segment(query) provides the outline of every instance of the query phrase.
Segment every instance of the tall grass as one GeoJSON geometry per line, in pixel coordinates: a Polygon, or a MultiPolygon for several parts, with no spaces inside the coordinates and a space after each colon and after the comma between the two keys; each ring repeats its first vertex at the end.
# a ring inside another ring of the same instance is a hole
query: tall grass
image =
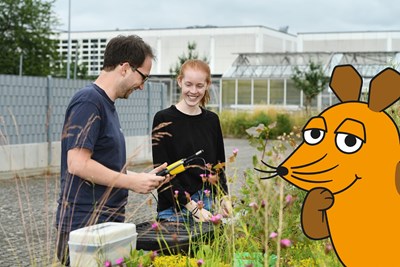
{"type": "MultiPolygon", "coordinates": [[[[168,255],[154,255],[154,252],[143,253],[138,260],[138,251],[133,251],[131,257],[126,259],[126,266],[151,266],[252,266],[341,266],[328,240],[317,241],[309,240],[302,232],[300,221],[300,212],[305,192],[291,186],[279,178],[261,179],[264,175],[251,168],[242,173],[235,172],[235,158],[240,151],[234,151],[228,158],[231,173],[227,173],[229,183],[239,188],[239,193],[230,196],[234,204],[234,210],[232,218],[215,222],[213,239],[201,238],[191,244],[189,253],[172,256],[168,255]]],[[[262,160],[272,166],[277,166],[296,145],[298,140],[298,132],[293,132],[283,136],[278,140],[271,140],[267,137],[273,127],[259,126],[247,130],[251,143],[261,152],[253,157],[254,166],[263,169],[274,172],[274,169],[268,168],[260,163],[262,160]]]]}
{"type": "MultiPolygon", "coordinates": [[[[229,188],[239,188],[230,195],[234,205],[233,218],[216,221],[214,228],[214,236],[212,240],[206,236],[190,243],[190,254],[166,255],[143,251],[132,250],[131,254],[125,257],[122,264],[110,263],[115,266],[222,266],[272,266],[341,266],[328,240],[317,241],[308,239],[302,232],[300,221],[300,214],[305,192],[290,185],[278,177],[270,179],[260,179],[268,174],[258,172],[251,168],[247,169],[242,173],[235,158],[240,151],[227,155],[229,167],[227,174],[229,188]]],[[[26,266],[28,261],[29,266],[59,266],[54,252],[55,240],[54,215],[59,188],[57,176],[43,175],[44,179],[29,178],[27,174],[18,173],[13,180],[1,181],[2,194],[17,195],[18,202],[1,204],[2,216],[8,216],[16,225],[11,229],[4,225],[0,225],[1,249],[8,258],[0,261],[5,266],[26,266]],[[44,190],[37,189],[44,186],[44,190]]],[[[308,119],[302,114],[291,114],[271,110],[251,113],[222,112],[220,116],[225,137],[247,136],[250,145],[255,147],[258,152],[251,158],[255,168],[274,171],[261,163],[261,159],[272,166],[277,166],[296,145],[300,139],[298,131],[308,119]],[[280,115],[284,118],[281,125],[277,122],[280,115]],[[279,129],[286,129],[290,126],[290,131],[279,129]]],[[[139,224],[134,218],[145,210],[153,210],[149,217],[154,218],[155,205],[151,201],[151,197],[143,196],[142,200],[135,204],[134,210],[127,207],[127,219],[139,224]]],[[[400,121],[400,108],[396,105],[387,110],[398,126],[400,121]]],[[[5,135],[0,135],[1,139],[6,143],[5,135]]],[[[105,262],[100,262],[98,266],[104,266],[105,262]]],[[[163,238],[160,233],[160,243],[163,238]]]]}

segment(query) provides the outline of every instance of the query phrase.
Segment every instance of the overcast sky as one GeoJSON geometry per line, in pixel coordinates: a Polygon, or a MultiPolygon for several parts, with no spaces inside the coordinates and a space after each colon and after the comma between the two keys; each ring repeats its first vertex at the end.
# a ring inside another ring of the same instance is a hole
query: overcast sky
{"type": "Polygon", "coordinates": [[[54,9],[62,24],[58,29],[68,30],[68,3],[71,1],[71,30],[104,30],[156,28],[183,28],[181,27],[210,25],[217,26],[249,26],[260,25],[275,29],[288,26],[289,33],[310,32],[359,31],[400,31],[400,0],[259,0],[201,0],[195,1],[185,0],[63,0],[57,0],[54,9]]]}

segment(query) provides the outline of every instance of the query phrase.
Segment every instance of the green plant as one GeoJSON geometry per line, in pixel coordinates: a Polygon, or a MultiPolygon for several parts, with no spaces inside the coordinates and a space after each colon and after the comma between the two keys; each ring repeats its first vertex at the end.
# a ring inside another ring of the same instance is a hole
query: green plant
{"type": "MultiPolygon", "coordinates": [[[[187,45],[187,54],[183,53],[182,55],[178,57],[178,62],[174,64],[176,65],[170,67],[169,71],[173,78],[176,78],[178,75],[180,71],[182,64],[188,60],[193,59],[198,59],[199,57],[198,53],[196,50],[197,45],[195,41],[191,42],[189,41],[187,45]]],[[[202,59],[203,61],[208,62],[207,56],[206,58],[205,55],[202,59]]]]}
{"type": "Polygon", "coordinates": [[[292,127],[293,127],[292,123],[288,114],[277,114],[276,121],[276,126],[270,130],[269,137],[271,139],[276,139],[276,138],[284,133],[288,134],[289,133],[292,131],[292,127]]]}
{"type": "Polygon", "coordinates": [[[300,216],[302,203],[306,193],[292,186],[276,176],[276,170],[273,166],[278,166],[288,152],[295,148],[299,139],[299,133],[296,128],[290,133],[278,137],[279,141],[269,140],[269,135],[277,124],[266,126],[261,124],[248,130],[250,144],[256,147],[261,153],[261,159],[255,156],[253,160],[255,167],[270,172],[261,174],[251,170],[247,170],[244,183],[241,188],[241,201],[236,205],[237,212],[242,214],[235,232],[239,234],[236,251],[259,252],[264,252],[264,261],[273,262],[273,266],[317,266],[341,266],[335,254],[326,250],[330,244],[325,240],[317,242],[309,239],[303,234],[300,224],[300,216]],[[260,164],[261,160],[269,165],[269,167],[260,164]],[[262,180],[263,175],[266,179],[262,180]]]}
{"type": "Polygon", "coordinates": [[[312,100],[320,93],[325,89],[329,81],[329,77],[325,75],[323,67],[321,63],[317,63],[310,60],[307,66],[302,69],[297,66],[296,65],[293,69],[294,74],[291,77],[296,87],[304,93],[305,97],[305,102],[307,114],[310,114],[310,109],[312,100]]]}
{"type": "MultiPolygon", "coordinates": [[[[279,112],[272,110],[263,111],[257,110],[253,112],[244,112],[246,111],[237,112],[226,110],[219,114],[221,125],[222,130],[225,137],[246,138],[250,138],[246,132],[247,129],[254,127],[260,124],[266,125],[270,125],[277,124],[269,133],[269,139],[275,139],[279,136],[285,134],[283,133],[289,134],[294,126],[301,125],[305,122],[304,116],[295,114],[289,114],[285,112],[279,112]]],[[[265,138],[265,136],[261,136],[261,138],[265,138]]]]}
{"type": "Polygon", "coordinates": [[[51,29],[60,25],[53,8],[55,1],[43,1],[33,0],[31,1],[17,0],[12,1],[0,1],[0,29],[2,33],[0,40],[0,49],[2,52],[2,59],[0,62],[0,73],[5,74],[17,74],[39,76],[51,75],[57,59],[57,34],[51,29]]]}

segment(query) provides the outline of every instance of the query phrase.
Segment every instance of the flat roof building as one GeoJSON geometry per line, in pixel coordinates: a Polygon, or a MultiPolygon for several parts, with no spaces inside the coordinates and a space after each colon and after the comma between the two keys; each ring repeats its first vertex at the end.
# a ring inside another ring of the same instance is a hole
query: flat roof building
{"type": "MultiPolygon", "coordinates": [[[[150,44],[155,51],[156,58],[152,70],[152,75],[170,75],[169,71],[178,61],[178,57],[187,52],[188,43],[196,43],[196,50],[200,58],[206,57],[210,65],[212,73],[216,75],[222,75],[226,69],[230,67],[239,53],[250,52],[292,52],[296,51],[296,37],[297,36],[262,26],[228,27],[197,26],[193,27],[170,29],[140,29],[105,31],[78,31],[70,33],[71,47],[71,62],[77,61],[80,64],[87,64],[89,75],[97,75],[101,69],[104,50],[108,41],[112,38],[120,34],[125,35],[135,34],[143,38],[146,42],[150,44]]],[[[62,32],[59,36],[59,52],[66,61],[68,50],[68,32],[62,32]]]]}
{"type": "MultiPolygon", "coordinates": [[[[94,76],[98,74],[102,66],[104,50],[108,41],[112,38],[120,34],[126,35],[135,34],[140,36],[153,47],[156,57],[152,70],[152,81],[158,80],[165,83],[168,88],[170,102],[173,103],[179,98],[179,94],[174,83],[170,78],[170,69],[174,67],[180,56],[187,53],[189,43],[195,43],[199,58],[207,58],[214,78],[211,90],[213,95],[211,105],[221,108],[249,108],[259,105],[267,105],[289,107],[296,109],[303,106],[303,93],[296,89],[291,78],[294,66],[306,68],[310,59],[323,66],[327,76],[330,76],[333,67],[339,64],[352,64],[364,78],[364,86],[368,86],[369,80],[381,70],[389,66],[399,70],[400,62],[400,31],[315,32],[291,34],[284,30],[277,30],[263,26],[224,27],[204,26],[194,26],[192,27],[167,29],[138,29],[126,30],[70,32],[71,48],[71,60],[87,66],[89,75],[94,76]]],[[[312,104],[320,109],[333,104],[337,100],[328,87],[312,104]]],[[[59,35],[59,52],[66,61],[68,50],[68,33],[64,32],[59,35]]]]}

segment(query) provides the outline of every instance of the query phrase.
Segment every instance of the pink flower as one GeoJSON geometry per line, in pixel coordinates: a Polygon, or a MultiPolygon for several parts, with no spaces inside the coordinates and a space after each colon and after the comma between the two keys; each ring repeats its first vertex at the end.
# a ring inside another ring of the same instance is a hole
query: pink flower
{"type": "Polygon", "coordinates": [[[203,200],[202,202],[200,199],[197,203],[198,209],[201,210],[204,206],[203,200]]]}
{"type": "Polygon", "coordinates": [[[327,254],[334,249],[333,248],[333,247],[331,243],[327,243],[325,246],[325,253],[327,254]]]}
{"type": "Polygon", "coordinates": [[[186,197],[189,203],[191,201],[191,197],[189,193],[185,191],[186,192],[184,192],[186,197]]]}
{"type": "Polygon", "coordinates": [[[292,203],[294,199],[293,199],[292,195],[288,194],[285,198],[286,204],[292,204],[292,203]]]}
{"type": "Polygon", "coordinates": [[[234,148],[233,151],[232,151],[235,156],[236,156],[239,150],[238,148],[234,148]]]}
{"type": "Polygon", "coordinates": [[[287,239],[282,239],[280,242],[282,248],[287,248],[291,246],[291,240],[287,239]]]}
{"type": "Polygon", "coordinates": [[[207,177],[208,178],[206,174],[202,173],[201,175],[200,173],[200,176],[202,180],[203,183],[207,181],[207,177]]]}
{"type": "Polygon", "coordinates": [[[261,205],[262,208],[264,208],[266,203],[265,204],[265,200],[262,200],[261,205]]]}
{"type": "Polygon", "coordinates": [[[206,189],[205,188],[204,193],[207,197],[209,197],[211,192],[209,191],[211,190],[206,189]]]}
{"type": "Polygon", "coordinates": [[[111,267],[112,265],[112,263],[111,262],[107,260],[106,262],[105,260],[104,266],[107,267],[111,267]]]}
{"type": "Polygon", "coordinates": [[[156,231],[160,230],[160,225],[156,222],[154,222],[151,226],[152,229],[156,231]]]}
{"type": "Polygon", "coordinates": [[[204,264],[204,260],[203,259],[199,259],[197,262],[197,266],[202,266],[204,264]]]}
{"type": "Polygon", "coordinates": [[[258,204],[255,202],[251,202],[249,205],[249,207],[251,207],[255,209],[255,210],[258,209],[258,204]]]}
{"type": "Polygon", "coordinates": [[[124,263],[124,259],[123,258],[119,258],[116,260],[116,264],[118,265],[122,265],[124,263]]]}
{"type": "Polygon", "coordinates": [[[269,238],[271,238],[272,239],[277,237],[279,235],[275,232],[271,232],[269,236],[269,238]]]}
{"type": "Polygon", "coordinates": [[[217,215],[213,215],[210,220],[214,225],[217,225],[221,223],[221,220],[223,216],[220,214],[215,214],[217,215]]]}
{"type": "Polygon", "coordinates": [[[177,191],[176,189],[174,192],[174,197],[177,198],[179,193],[178,189],[177,191]]]}
{"type": "Polygon", "coordinates": [[[153,262],[154,260],[158,255],[157,251],[152,251],[150,257],[153,262]]]}

